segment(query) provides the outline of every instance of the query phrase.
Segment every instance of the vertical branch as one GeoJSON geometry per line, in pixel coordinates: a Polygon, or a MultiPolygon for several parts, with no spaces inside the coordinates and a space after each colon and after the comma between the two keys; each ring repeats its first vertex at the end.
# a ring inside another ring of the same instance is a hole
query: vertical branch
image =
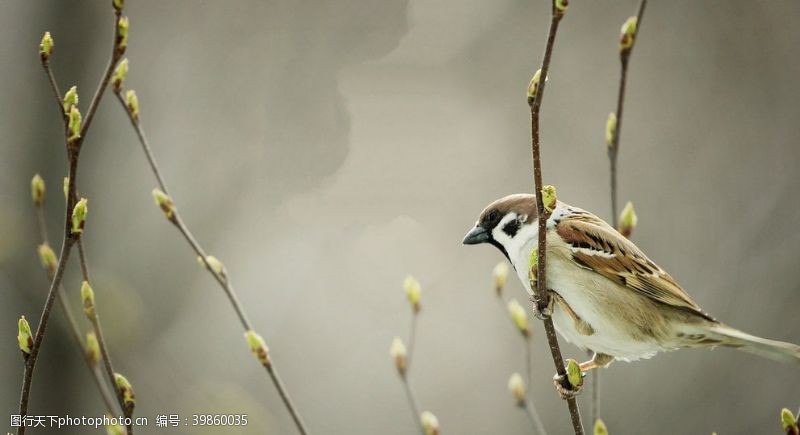
{"type": "MultiPolygon", "coordinates": [[[[25,366],[19,404],[19,414],[23,419],[27,416],[32,380],[41,347],[48,324],[53,304],[56,298],[63,279],[63,275],[71,250],[80,237],[80,233],[71,231],[71,220],[73,209],[77,201],[76,188],[78,165],[81,147],[87,133],[89,124],[95,113],[118,59],[125,50],[119,33],[121,18],[121,6],[117,8],[115,3],[114,40],[111,58],[97,91],[90,104],[85,123],[82,123],[80,113],[75,106],[71,107],[69,113],[62,104],[56,82],[49,65],[49,59],[53,49],[53,41],[49,33],[45,33],[39,48],[41,63],[46,72],[51,87],[57,99],[65,126],[66,145],[68,165],[68,182],[63,236],[60,255],[39,321],[31,349],[25,359],[25,366]]],[[[18,435],[23,435],[26,429],[23,424],[18,430],[18,435]]]]}
{"type": "MultiPolygon", "coordinates": [[[[620,43],[620,60],[621,70],[618,90],[616,110],[613,115],[613,128],[606,126],[611,140],[608,144],[608,152],[610,176],[611,223],[614,228],[619,228],[618,215],[617,172],[617,160],[619,148],[619,141],[623,118],[624,101],[627,79],[628,65],[641,24],[647,0],[640,0],[634,26],[630,30],[629,19],[623,27],[620,43]]],[[[592,379],[591,413],[592,421],[596,421],[600,416],[600,406],[599,401],[600,389],[599,370],[595,370],[591,375],[592,379]]]]}
{"type": "Polygon", "coordinates": [[[424,429],[420,420],[420,409],[414,393],[408,378],[408,372],[410,369],[415,348],[418,312],[412,310],[412,315],[408,340],[408,344],[406,368],[401,375],[401,380],[403,384],[405,394],[410,408],[414,415],[414,419],[422,433],[424,433],[424,429]]]}
{"type": "MultiPolygon", "coordinates": [[[[534,303],[540,307],[539,312],[544,312],[549,303],[549,293],[546,287],[546,224],[549,214],[544,206],[542,195],[543,186],[541,168],[540,141],[540,111],[556,33],[561,19],[566,8],[566,2],[562,0],[554,0],[551,9],[551,20],[539,75],[540,79],[538,83],[532,83],[534,89],[529,89],[529,102],[531,113],[531,144],[538,223],[538,259],[534,292],[534,303]]],[[[564,363],[552,319],[544,315],[543,323],[552,358],[559,378],[566,380],[566,373],[564,363]]],[[[575,397],[567,398],[568,407],[575,435],[582,435],[584,432],[578,407],[575,397]]]]}
{"type": "Polygon", "coordinates": [[[127,91],[126,96],[122,95],[123,88],[124,72],[114,79],[113,86],[114,92],[129,119],[159,186],[153,193],[155,198],[168,220],[181,234],[195,253],[201,263],[219,285],[227,297],[242,326],[251,349],[265,368],[285,407],[289,413],[299,433],[305,435],[307,431],[304,423],[295,405],[291,399],[271,359],[268,355],[266,346],[260,336],[254,332],[253,327],[239,299],[226,270],[220,261],[207,254],[183,220],[172,198],[168,196],[168,191],[163,177],[154,157],[140,121],[138,100],[133,91],[127,91]]]}
{"type": "Polygon", "coordinates": [[[401,381],[408,404],[420,433],[424,435],[427,433],[422,418],[416,397],[411,386],[408,375],[411,365],[415,347],[418,315],[421,309],[421,287],[419,282],[411,276],[407,276],[404,282],[404,288],[409,302],[411,306],[411,313],[410,328],[407,348],[399,337],[395,337],[390,348],[390,355],[393,357],[397,371],[401,381]]]}
{"type": "MultiPolygon", "coordinates": [[[[110,415],[116,414],[111,396],[103,382],[97,366],[90,358],[85,344],[81,335],[80,329],[74,316],[63,286],[59,284],[57,297],[69,327],[70,334],[81,353],[82,357],[88,368],[110,415]]],[[[44,182],[39,178],[41,185],[38,196],[34,188],[34,202],[37,218],[37,224],[40,234],[41,244],[39,248],[41,259],[49,280],[53,281],[56,264],[56,258],[50,247],[49,238],[47,233],[44,212],[44,182]]],[[[59,95],[56,86],[56,95],[59,95]]]]}
{"type": "Polygon", "coordinates": [[[616,119],[611,138],[611,142],[608,146],[608,154],[610,166],[610,179],[612,227],[618,228],[617,175],[617,159],[619,147],[619,141],[623,118],[624,100],[626,88],[628,67],[629,61],[638,32],[641,25],[643,15],[647,0],[640,0],[638,7],[635,23],[631,33],[626,33],[624,25],[620,43],[620,60],[621,70],[615,115],[616,119]]]}

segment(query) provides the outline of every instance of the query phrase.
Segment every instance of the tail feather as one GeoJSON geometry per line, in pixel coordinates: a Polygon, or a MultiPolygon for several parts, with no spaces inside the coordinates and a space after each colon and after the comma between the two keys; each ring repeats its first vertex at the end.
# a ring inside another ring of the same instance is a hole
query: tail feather
{"type": "Polygon", "coordinates": [[[722,324],[717,324],[709,329],[707,334],[712,338],[720,341],[720,345],[739,349],[746,352],[787,364],[800,365],[800,346],[790,343],[767,339],[748,334],[722,324]]]}

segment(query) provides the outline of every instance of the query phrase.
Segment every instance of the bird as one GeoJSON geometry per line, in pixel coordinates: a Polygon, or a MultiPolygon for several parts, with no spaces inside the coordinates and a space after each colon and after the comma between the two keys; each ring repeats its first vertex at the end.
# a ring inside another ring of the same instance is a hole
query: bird
{"type": "MultiPolygon", "coordinates": [[[[684,348],[699,348],[730,347],[781,362],[800,366],[800,345],[757,337],[726,325],[705,312],[670,275],[646,256],[640,248],[595,214],[557,200],[546,221],[546,287],[550,295],[548,307],[538,307],[534,302],[534,313],[540,318],[549,316],[558,332],[567,341],[594,354],[591,359],[579,365],[582,372],[608,366],[616,360],[627,362],[650,358],[658,353],[684,348]]],[[[532,252],[538,249],[538,219],[536,199],[533,194],[513,194],[496,200],[483,209],[476,223],[463,239],[463,245],[489,244],[498,248],[511,263],[529,295],[534,295],[529,276],[529,263],[532,252]]]]}

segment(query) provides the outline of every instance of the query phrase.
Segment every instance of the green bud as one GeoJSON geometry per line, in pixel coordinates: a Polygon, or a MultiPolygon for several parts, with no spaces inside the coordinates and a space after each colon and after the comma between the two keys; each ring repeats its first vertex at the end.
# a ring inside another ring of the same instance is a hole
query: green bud
{"type": "Polygon", "coordinates": [[[593,435],[608,435],[608,431],[604,421],[598,418],[595,422],[593,430],[593,435]]]}
{"type": "Polygon", "coordinates": [[[508,264],[504,261],[499,263],[494,267],[492,272],[494,280],[495,288],[497,295],[500,296],[502,291],[506,284],[509,270],[508,264]]]}
{"type": "Polygon", "coordinates": [[[168,220],[172,220],[174,216],[175,207],[173,202],[171,198],[162,191],[159,188],[153,189],[152,194],[156,204],[161,208],[168,220]]]}
{"type": "Polygon", "coordinates": [[[112,77],[112,86],[113,90],[117,93],[121,92],[122,87],[127,76],[129,64],[128,58],[126,58],[120,61],[115,70],[112,77]]]}
{"type": "Polygon", "coordinates": [[[86,336],[86,346],[87,358],[92,364],[96,364],[99,360],[101,354],[98,341],[96,336],[94,332],[88,332],[86,336]]]}
{"type": "Polygon", "coordinates": [[[50,273],[54,272],[57,266],[57,258],[55,253],[52,249],[46,242],[38,246],[38,253],[40,261],[44,269],[50,273]]]}
{"type": "Polygon", "coordinates": [[[421,310],[421,285],[414,277],[409,275],[405,278],[403,286],[408,300],[414,312],[417,313],[421,310]]]}
{"type": "Polygon", "coordinates": [[[635,228],[637,224],[638,220],[634,207],[631,201],[628,201],[623,209],[620,214],[619,219],[619,226],[618,230],[621,234],[627,238],[629,238],[635,228]]]}
{"type": "Polygon", "coordinates": [[[510,377],[508,383],[508,388],[510,392],[515,399],[518,405],[522,405],[525,401],[526,391],[526,387],[521,375],[518,373],[513,373],[510,377]]]}
{"type": "Polygon", "coordinates": [[[63,182],[63,190],[65,199],[67,199],[68,195],[69,187],[69,177],[64,177],[63,182]]]}
{"type": "Polygon", "coordinates": [[[74,234],[78,234],[82,233],[85,226],[85,222],[88,211],[88,200],[85,198],[81,198],[76,204],[73,209],[72,216],[72,227],[71,232],[74,234]]]}
{"type": "Polygon", "coordinates": [[[114,8],[117,12],[121,12],[124,6],[124,0],[112,0],[112,4],[114,8]]]}
{"type": "Polygon", "coordinates": [[[537,92],[538,92],[540,80],[541,72],[541,68],[535,72],[535,73],[531,79],[528,86],[527,91],[527,97],[529,105],[532,104],[537,92]]]}
{"type": "Polygon", "coordinates": [[[106,431],[107,435],[126,435],[126,431],[122,426],[118,425],[107,425],[106,427],[106,431]]]}
{"type": "Polygon", "coordinates": [[[554,209],[556,205],[557,199],[556,188],[552,185],[546,185],[541,189],[543,204],[544,208],[547,213],[551,213],[554,209]]]}
{"type": "Polygon", "coordinates": [[[271,361],[268,353],[268,349],[263,338],[253,330],[247,330],[244,335],[251,351],[264,366],[267,367],[271,365],[271,361]]]}
{"type": "Polygon", "coordinates": [[[129,112],[131,117],[136,121],[138,121],[139,115],[139,107],[138,98],[134,90],[128,90],[126,93],[126,106],[129,112]]]}
{"type": "Polygon", "coordinates": [[[18,322],[18,339],[19,347],[25,356],[29,355],[32,349],[33,345],[33,338],[30,326],[28,322],[22,315],[18,322]]]}
{"type": "Polygon", "coordinates": [[[96,318],[95,300],[95,296],[92,288],[87,281],[83,281],[80,290],[84,312],[88,319],[93,320],[96,318]]]}
{"type": "Polygon", "coordinates": [[[531,288],[536,288],[538,269],[538,248],[534,248],[531,252],[529,259],[529,272],[528,277],[531,288]]]}
{"type": "Polygon", "coordinates": [[[54,42],[51,36],[50,32],[45,32],[41,40],[39,47],[39,51],[41,59],[46,62],[49,58],[52,53],[54,46],[54,42]]]}
{"type": "Polygon", "coordinates": [[[392,342],[390,348],[390,354],[394,361],[396,368],[401,375],[405,373],[407,366],[407,350],[405,345],[400,337],[395,337],[392,342]]]}
{"type": "Polygon", "coordinates": [[[559,15],[563,15],[566,11],[568,7],[568,0],[554,0],[555,9],[559,15]]]}
{"type": "Polygon", "coordinates": [[[225,268],[223,263],[214,256],[210,255],[206,256],[204,263],[202,258],[198,256],[197,258],[198,264],[205,267],[206,263],[212,272],[223,277],[227,277],[227,272],[225,268]]]}
{"type": "Polygon", "coordinates": [[[781,421],[783,429],[787,434],[791,434],[792,428],[797,434],[797,421],[793,413],[789,409],[783,408],[780,413],[781,417],[781,421]]]}
{"type": "Polygon", "coordinates": [[[436,416],[432,413],[428,411],[423,411],[420,416],[420,420],[422,424],[424,431],[425,435],[439,435],[440,431],[439,421],[436,416]]]}
{"type": "Polygon", "coordinates": [[[636,33],[638,20],[636,16],[630,16],[624,23],[621,28],[620,40],[619,44],[621,52],[626,52],[630,50],[633,46],[635,42],[636,33]]]}
{"type": "Polygon", "coordinates": [[[127,16],[122,16],[118,19],[117,26],[117,33],[118,35],[116,47],[118,54],[124,53],[127,46],[128,38],[129,24],[129,20],[127,16]]]}
{"type": "Polygon", "coordinates": [[[131,384],[124,376],[118,373],[114,373],[114,378],[117,388],[122,394],[123,398],[123,402],[126,408],[127,413],[130,414],[135,406],[135,394],[131,384]]]}
{"type": "Polygon", "coordinates": [[[35,174],[31,181],[31,191],[33,203],[38,207],[42,206],[44,202],[46,189],[44,180],[39,174],[35,174]]]}
{"type": "Polygon", "coordinates": [[[617,118],[616,113],[612,112],[608,115],[605,132],[605,137],[606,145],[610,148],[613,146],[616,133],[617,125],[617,118]]]}
{"type": "Polygon", "coordinates": [[[526,311],[519,302],[515,299],[511,299],[508,303],[507,308],[511,319],[514,324],[523,335],[527,337],[530,333],[529,324],[526,311]]]}
{"type": "Polygon", "coordinates": [[[581,370],[579,364],[573,359],[568,359],[566,369],[567,375],[567,379],[570,384],[573,388],[577,388],[583,385],[583,378],[581,370]]]}
{"type": "Polygon", "coordinates": [[[63,104],[63,109],[65,113],[69,113],[72,107],[78,105],[79,99],[76,86],[72,86],[67,92],[64,96],[62,106],[63,104]]]}
{"type": "Polygon", "coordinates": [[[68,140],[73,141],[80,138],[80,134],[82,125],[82,118],[81,114],[79,110],[76,106],[71,106],[68,115],[68,125],[69,135],[68,140]]]}

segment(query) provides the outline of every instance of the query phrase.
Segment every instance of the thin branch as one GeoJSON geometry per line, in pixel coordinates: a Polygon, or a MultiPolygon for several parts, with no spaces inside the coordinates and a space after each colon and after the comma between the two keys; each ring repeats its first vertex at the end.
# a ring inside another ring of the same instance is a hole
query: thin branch
{"type": "Polygon", "coordinates": [[[408,374],[410,370],[415,348],[418,312],[412,309],[411,314],[410,330],[408,339],[408,343],[406,357],[406,365],[404,369],[400,374],[401,380],[408,403],[409,407],[414,415],[414,419],[421,433],[426,433],[420,419],[420,409],[414,393],[408,378],[408,374]]]}
{"type": "Polygon", "coordinates": [[[410,329],[407,350],[407,372],[410,368],[415,348],[417,324],[418,313],[412,310],[411,314],[412,318],[410,324],[410,329]]]}
{"type": "Polygon", "coordinates": [[[533,425],[536,429],[539,435],[546,435],[547,433],[540,417],[533,403],[531,398],[533,370],[532,369],[532,343],[531,336],[529,333],[527,336],[523,336],[525,343],[526,355],[527,381],[527,386],[526,393],[529,397],[524,402],[523,406],[533,425]]]}
{"type": "Polygon", "coordinates": [[[116,66],[124,53],[124,48],[118,48],[118,42],[120,38],[119,31],[119,20],[121,16],[121,10],[115,9],[114,32],[114,36],[110,58],[103,75],[100,81],[84,118],[84,122],[81,131],[80,143],[84,140],[101,101],[104,95],[116,66]]]}
{"type": "MultiPolygon", "coordinates": [[[[523,330],[517,325],[516,329],[522,337],[525,350],[526,381],[525,398],[517,403],[519,407],[525,410],[534,427],[539,435],[546,435],[546,431],[533,402],[531,398],[530,399],[533,374],[533,362],[531,332],[528,326],[523,330]]],[[[502,310],[506,310],[508,304],[500,293],[502,288],[498,288],[497,299],[502,310]]]]}
{"type": "Polygon", "coordinates": [[[530,401],[531,400],[525,400],[522,405],[522,407],[532,424],[536,429],[538,434],[542,435],[546,435],[547,433],[544,427],[541,419],[536,409],[530,401]]]}
{"type": "MultiPolygon", "coordinates": [[[[633,45],[629,48],[620,50],[620,58],[621,70],[616,109],[616,125],[613,134],[611,143],[608,149],[609,165],[610,169],[611,221],[613,227],[618,229],[618,206],[617,183],[617,160],[619,148],[619,141],[622,125],[625,93],[626,89],[628,65],[642,21],[644,11],[646,6],[647,0],[640,0],[637,11],[637,19],[635,29],[633,35],[633,45]]],[[[591,411],[592,421],[596,421],[600,416],[599,394],[600,389],[599,370],[595,370],[592,374],[592,392],[591,411]]]]}
{"type": "MultiPolygon", "coordinates": [[[[72,248],[76,239],[70,234],[70,220],[73,201],[68,200],[65,215],[65,227],[59,259],[38,324],[33,345],[29,354],[26,359],[22,387],[20,397],[19,414],[23,419],[27,414],[31,386],[36,364],[48,323],[53,304],[57,295],[57,289],[61,286],[64,270],[72,248]]],[[[74,192],[74,181],[76,177],[77,165],[77,153],[69,151],[69,178],[70,192],[74,192]]],[[[26,427],[22,425],[18,430],[18,435],[24,435],[26,427]]]]}
{"type": "Polygon", "coordinates": [[[43,66],[48,77],[48,81],[51,89],[58,104],[57,105],[61,114],[62,118],[66,126],[66,114],[63,107],[62,102],[63,95],[62,95],[52,70],[50,67],[49,62],[43,62],[43,66]]]}
{"type": "MultiPolygon", "coordinates": [[[[542,182],[540,148],[540,110],[545,87],[557,29],[563,13],[558,11],[553,3],[551,7],[551,20],[541,68],[540,81],[537,91],[530,104],[531,114],[531,144],[538,219],[538,264],[536,285],[534,291],[537,305],[547,307],[549,300],[549,294],[546,285],[546,223],[549,215],[544,208],[542,197],[542,182]]],[[[543,320],[547,339],[557,373],[562,379],[566,379],[566,373],[564,363],[552,319],[548,317],[543,320]]],[[[582,435],[584,432],[579,411],[576,400],[573,396],[567,400],[569,410],[574,431],[576,435],[582,435]]]]}
{"type": "MultiPolygon", "coordinates": [[[[627,81],[627,75],[629,60],[636,42],[628,50],[620,50],[620,56],[621,72],[620,77],[616,110],[615,114],[617,119],[616,126],[612,140],[612,144],[608,148],[608,152],[610,167],[611,207],[612,205],[611,215],[612,227],[618,228],[617,176],[617,159],[619,148],[619,141],[623,118],[624,100],[627,81]]],[[[641,25],[644,11],[646,6],[647,0],[640,0],[637,13],[637,23],[633,35],[633,39],[635,42],[641,25]]]]}
{"type": "MultiPolygon", "coordinates": [[[[72,234],[71,229],[71,214],[77,199],[76,188],[78,164],[81,146],[92,118],[98,106],[119,57],[114,51],[100,85],[91,102],[89,111],[79,138],[71,140],[67,131],[66,142],[68,166],[68,183],[62,245],[58,262],[38,324],[33,345],[26,359],[22,386],[20,395],[19,414],[22,418],[27,417],[31,386],[39,353],[47,327],[53,304],[58,295],[58,289],[62,284],[64,270],[72,248],[79,238],[79,234],[72,234]]],[[[64,114],[61,102],[61,97],[49,66],[49,60],[47,56],[42,56],[42,64],[48,76],[54,94],[58,95],[58,104],[64,114]]],[[[116,49],[118,36],[117,27],[120,12],[116,11],[115,15],[114,30],[114,50],[116,49]]],[[[23,424],[18,430],[18,435],[23,435],[26,429],[23,424]]]]}
{"type": "MultiPolygon", "coordinates": [[[[217,273],[208,262],[208,257],[205,251],[185,224],[176,207],[169,220],[178,230],[186,240],[207,270],[218,283],[228,298],[243,328],[248,332],[254,329],[236,293],[227,273],[217,273]]],[[[165,182],[156,162],[138,117],[131,113],[122,94],[121,88],[114,92],[133,126],[146,157],[161,189],[165,194],[169,195],[165,182]]],[[[302,419],[282,382],[273,364],[265,365],[265,366],[275,387],[278,392],[298,431],[305,435],[307,431],[302,419]]]]}
{"type": "MultiPolygon", "coordinates": [[[[83,359],[87,366],[106,406],[109,415],[116,415],[111,395],[103,382],[97,366],[88,356],[87,349],[80,331],[80,329],[74,316],[63,286],[59,284],[57,296],[61,307],[69,326],[69,332],[80,351],[83,359]]],[[[44,218],[43,203],[38,203],[36,207],[37,220],[42,243],[49,246],[49,241],[44,218]]],[[[48,268],[47,270],[48,280],[53,281],[53,270],[48,268]]]]}
{"type": "Polygon", "coordinates": [[[424,435],[425,431],[420,419],[420,409],[418,405],[416,400],[415,395],[410,384],[408,380],[405,376],[401,376],[401,380],[403,385],[408,404],[415,417],[414,419],[419,430],[424,435]]]}
{"type": "MultiPolygon", "coordinates": [[[[93,314],[89,319],[92,325],[95,335],[97,339],[103,365],[108,381],[113,387],[117,400],[119,406],[125,416],[129,418],[132,416],[132,408],[126,406],[122,390],[116,386],[115,373],[109,352],[108,351],[98,311],[95,305],[93,314]]],[[[81,272],[84,281],[90,283],[88,264],[82,237],[77,242],[81,272]]],[[[126,427],[128,435],[133,434],[133,427],[132,423],[126,427]]]]}

